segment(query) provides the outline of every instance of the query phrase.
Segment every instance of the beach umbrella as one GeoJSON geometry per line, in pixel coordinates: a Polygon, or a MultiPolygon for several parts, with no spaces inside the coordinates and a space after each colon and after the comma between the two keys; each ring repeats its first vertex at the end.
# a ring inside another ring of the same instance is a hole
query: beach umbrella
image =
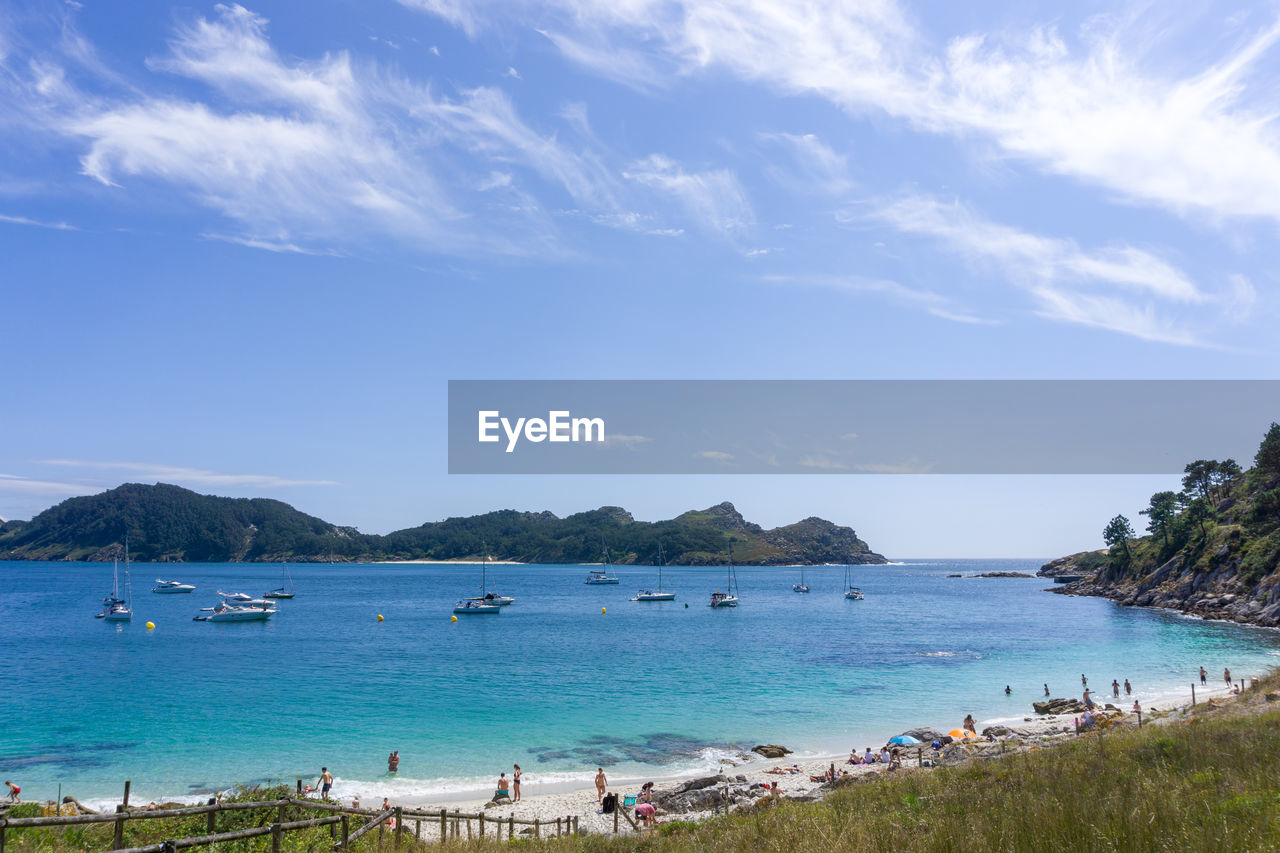
{"type": "Polygon", "coordinates": [[[913,736],[903,734],[889,740],[889,744],[906,745],[913,745],[923,743],[913,736]]]}
{"type": "Polygon", "coordinates": [[[958,729],[954,729],[947,733],[950,736],[955,739],[960,740],[972,738],[976,738],[976,735],[968,730],[958,729]]]}

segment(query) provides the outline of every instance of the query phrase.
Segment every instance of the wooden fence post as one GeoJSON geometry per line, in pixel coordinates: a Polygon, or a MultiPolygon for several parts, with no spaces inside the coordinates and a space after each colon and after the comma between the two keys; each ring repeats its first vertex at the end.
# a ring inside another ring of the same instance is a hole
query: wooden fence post
{"type": "Polygon", "coordinates": [[[562,834],[562,820],[559,816],[556,819],[556,834],[559,838],[562,834]]]}
{"type": "Polygon", "coordinates": [[[126,811],[128,807],[131,784],[131,780],[125,780],[122,804],[126,811]]]}
{"type": "Polygon", "coordinates": [[[415,820],[415,839],[421,840],[421,820],[415,820]]]}
{"type": "Polygon", "coordinates": [[[396,825],[395,830],[394,846],[398,849],[401,845],[403,832],[403,807],[396,807],[395,814],[396,825]]]}
{"type": "Polygon", "coordinates": [[[1192,694],[1192,706],[1194,709],[1195,703],[1196,705],[1195,685],[1193,682],[1191,686],[1192,694]]]}
{"type": "Polygon", "coordinates": [[[513,815],[509,816],[508,825],[508,839],[513,841],[514,835],[514,819],[513,815]]]}
{"type": "Polygon", "coordinates": [[[280,823],[276,822],[272,827],[271,840],[271,853],[280,853],[281,849],[281,844],[283,832],[280,823]]]}
{"type": "Polygon", "coordinates": [[[540,819],[535,818],[534,823],[534,835],[535,839],[540,839],[540,819]]]}
{"type": "Polygon", "coordinates": [[[579,834],[579,818],[575,815],[573,818],[573,833],[575,836],[579,834]]]}
{"type": "Polygon", "coordinates": [[[298,779],[296,785],[297,797],[301,798],[303,794],[303,784],[301,779],[298,779]]]}
{"type": "Polygon", "coordinates": [[[483,839],[485,832],[485,816],[482,809],[478,819],[478,833],[480,838],[483,839]]]}
{"type": "Polygon", "coordinates": [[[615,835],[619,833],[619,813],[621,805],[615,797],[613,827],[613,831],[615,835]]]}
{"type": "Polygon", "coordinates": [[[342,849],[345,853],[348,851],[349,835],[349,816],[345,813],[341,815],[341,833],[342,849]]]}
{"type": "MultiPolygon", "coordinates": [[[[207,813],[206,826],[207,834],[214,834],[216,830],[216,811],[211,811],[207,813]]],[[[212,806],[216,805],[217,801],[216,797],[211,797],[206,805],[212,806]]]]}
{"type": "Polygon", "coordinates": [[[5,829],[7,822],[6,818],[2,815],[7,814],[7,809],[0,806],[0,853],[3,853],[5,844],[5,829]]]}
{"type": "Polygon", "coordinates": [[[441,809],[440,816],[440,838],[442,843],[448,840],[447,813],[445,809],[441,809]]]}
{"type": "MultiPolygon", "coordinates": [[[[117,818],[114,824],[114,832],[113,836],[112,849],[122,849],[124,846],[123,838],[124,830],[124,822],[123,818],[117,818]]],[[[119,815],[125,813],[125,805],[118,805],[115,812],[119,815]]]]}

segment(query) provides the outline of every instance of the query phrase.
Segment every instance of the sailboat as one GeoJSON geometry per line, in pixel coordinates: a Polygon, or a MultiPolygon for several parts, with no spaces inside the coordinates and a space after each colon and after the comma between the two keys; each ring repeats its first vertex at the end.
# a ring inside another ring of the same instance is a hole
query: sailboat
{"type": "Polygon", "coordinates": [[[503,596],[495,592],[487,590],[487,565],[488,555],[486,546],[482,564],[482,579],[481,596],[464,599],[465,601],[478,602],[482,604],[495,605],[501,607],[510,605],[515,601],[514,597],[507,596],[503,596]]]}
{"type": "Polygon", "coordinates": [[[295,594],[293,581],[286,562],[282,567],[282,581],[281,586],[277,588],[264,593],[263,598],[268,599],[292,599],[295,594]]]}
{"type": "Polygon", "coordinates": [[[662,546],[660,542],[659,550],[658,573],[658,587],[657,591],[645,589],[639,591],[630,601],[673,601],[677,595],[673,592],[664,592],[662,589],[662,574],[664,562],[662,546]]]}
{"type": "Polygon", "coordinates": [[[465,598],[458,601],[453,610],[453,614],[480,615],[491,615],[500,613],[502,605],[496,602],[487,600],[488,593],[486,587],[487,549],[482,568],[482,584],[480,597],[465,598]]]}
{"type": "Polygon", "coordinates": [[[810,588],[805,581],[805,571],[803,566],[801,566],[801,578],[799,583],[793,585],[793,591],[799,593],[806,593],[810,592],[810,588]]]}
{"type": "Polygon", "coordinates": [[[131,587],[129,579],[129,557],[128,536],[126,532],[125,555],[125,598],[121,599],[118,578],[118,559],[113,559],[113,585],[111,595],[103,599],[104,610],[95,616],[107,621],[132,622],[131,597],[131,587]]]}
{"type": "Polygon", "coordinates": [[[712,593],[710,603],[711,608],[726,607],[737,607],[739,600],[735,594],[737,586],[736,576],[733,565],[732,550],[730,545],[728,552],[727,584],[725,592],[717,591],[712,593]]]}
{"type": "Polygon", "coordinates": [[[846,564],[845,571],[845,583],[846,591],[843,593],[845,598],[851,600],[864,600],[864,596],[858,587],[851,585],[851,567],[846,564]]]}
{"type": "Polygon", "coordinates": [[[602,569],[590,571],[584,583],[590,585],[616,585],[620,583],[618,577],[609,574],[609,559],[607,550],[602,537],[601,541],[602,551],[602,569]]]}

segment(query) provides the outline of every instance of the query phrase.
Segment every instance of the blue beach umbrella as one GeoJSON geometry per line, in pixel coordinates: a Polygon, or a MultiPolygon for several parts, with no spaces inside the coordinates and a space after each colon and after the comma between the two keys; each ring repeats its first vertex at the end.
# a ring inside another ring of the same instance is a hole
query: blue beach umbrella
{"type": "Polygon", "coordinates": [[[889,744],[906,745],[913,745],[923,743],[915,737],[908,735],[899,735],[889,740],[889,744]]]}

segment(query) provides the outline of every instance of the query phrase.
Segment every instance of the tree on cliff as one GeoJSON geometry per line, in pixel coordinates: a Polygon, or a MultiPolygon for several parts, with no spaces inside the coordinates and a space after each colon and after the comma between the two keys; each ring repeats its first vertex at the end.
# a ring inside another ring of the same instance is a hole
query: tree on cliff
{"type": "Polygon", "coordinates": [[[1168,532],[1178,513],[1178,496],[1172,491],[1161,491],[1151,496],[1149,507],[1141,511],[1142,515],[1147,515],[1149,519],[1147,530],[1154,534],[1160,535],[1164,544],[1168,545],[1168,532]]]}
{"type": "Polygon", "coordinates": [[[1129,564],[1131,556],[1127,539],[1135,537],[1135,533],[1128,519],[1122,515],[1117,515],[1108,523],[1103,532],[1104,540],[1113,552],[1117,545],[1121,547],[1125,565],[1129,564]]]}
{"type": "Polygon", "coordinates": [[[1272,477],[1280,474],[1280,424],[1273,422],[1266,434],[1255,457],[1255,464],[1258,471],[1265,476],[1272,477]]]}

